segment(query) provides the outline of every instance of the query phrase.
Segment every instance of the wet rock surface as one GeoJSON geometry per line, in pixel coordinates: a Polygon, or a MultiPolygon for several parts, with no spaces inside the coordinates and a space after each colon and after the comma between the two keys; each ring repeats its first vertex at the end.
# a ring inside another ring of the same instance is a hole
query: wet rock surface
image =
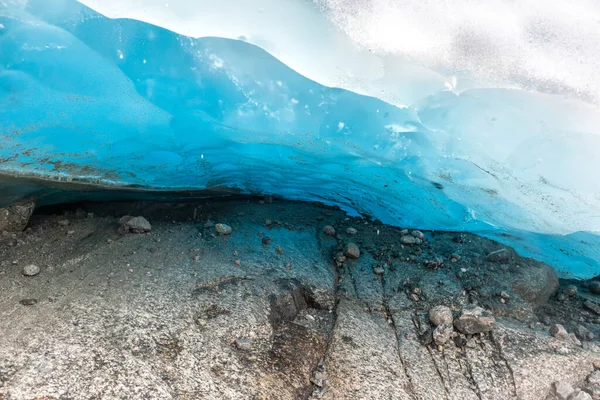
{"type": "Polygon", "coordinates": [[[253,199],[172,204],[138,203],[100,203],[41,210],[30,218],[28,231],[15,233],[10,242],[0,242],[0,364],[0,397],[5,400],[42,398],[189,399],[209,398],[222,399],[557,399],[557,385],[573,389],[567,396],[597,396],[600,392],[598,338],[600,298],[588,283],[559,281],[549,266],[520,256],[493,241],[465,233],[427,232],[390,227],[373,220],[351,218],[338,210],[311,204],[253,199]],[[153,222],[150,231],[143,222],[135,225],[144,235],[120,235],[124,216],[137,215],[153,222]],[[42,265],[44,273],[34,278],[23,276],[25,266],[42,265]],[[226,221],[230,230],[221,231],[213,221],[226,221]],[[563,325],[559,335],[552,336],[552,326],[563,325]]]}

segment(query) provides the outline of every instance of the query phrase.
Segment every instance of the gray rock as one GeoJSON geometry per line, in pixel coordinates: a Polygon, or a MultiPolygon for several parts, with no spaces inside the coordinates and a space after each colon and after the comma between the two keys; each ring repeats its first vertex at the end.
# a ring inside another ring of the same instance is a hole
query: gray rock
{"type": "Polygon", "coordinates": [[[546,264],[542,263],[533,262],[526,268],[522,268],[516,274],[512,274],[511,285],[512,292],[518,295],[524,300],[529,303],[535,308],[547,304],[551,296],[555,294],[559,287],[559,282],[558,277],[554,269],[546,264]]]}
{"type": "Polygon", "coordinates": [[[344,254],[347,258],[358,259],[360,256],[360,251],[357,245],[353,243],[348,243],[345,248],[344,250],[344,254]]]}
{"type": "Polygon", "coordinates": [[[12,205],[4,208],[0,208],[0,231],[14,232],[23,231],[27,226],[29,220],[35,208],[35,202],[25,202],[12,205]]]}
{"type": "Polygon", "coordinates": [[[453,321],[453,315],[451,310],[448,306],[439,305],[434,307],[429,310],[429,318],[431,322],[434,326],[438,326],[443,324],[448,325],[452,325],[453,321]]]}
{"type": "Polygon", "coordinates": [[[490,253],[486,257],[488,261],[497,263],[501,263],[506,262],[510,259],[511,255],[510,251],[508,249],[504,248],[490,253]]]}
{"type": "Polygon", "coordinates": [[[564,290],[563,292],[566,296],[571,297],[576,297],[578,294],[578,290],[576,286],[574,285],[568,285],[564,290]]]}
{"type": "Polygon", "coordinates": [[[151,230],[151,226],[149,222],[142,216],[134,217],[126,215],[122,217],[119,221],[123,230],[132,232],[137,233],[142,233],[147,232],[151,230]]]}
{"type": "Polygon", "coordinates": [[[424,235],[421,231],[417,230],[416,230],[412,232],[412,236],[418,239],[422,240],[424,239],[424,235]]]}
{"type": "Polygon", "coordinates": [[[554,395],[556,396],[558,400],[567,400],[572,393],[573,395],[574,389],[568,382],[562,381],[557,381],[552,384],[552,387],[554,395]]]}
{"type": "Polygon", "coordinates": [[[24,306],[32,306],[38,303],[38,300],[36,299],[22,299],[21,301],[20,299],[20,304],[24,306]]]}
{"type": "Polygon", "coordinates": [[[592,293],[596,294],[600,294],[600,281],[592,281],[588,283],[588,288],[592,293]]]}
{"type": "Polygon", "coordinates": [[[572,342],[574,344],[578,346],[580,346],[583,344],[579,340],[574,333],[569,333],[568,336],[568,340],[572,342]]]}
{"type": "Polygon", "coordinates": [[[591,395],[584,391],[574,391],[568,398],[568,400],[593,400],[591,396],[591,395]]]}
{"type": "Polygon", "coordinates": [[[435,343],[439,346],[443,346],[451,340],[454,335],[454,329],[452,325],[440,324],[435,329],[433,332],[433,339],[435,343]]]}
{"type": "Polygon", "coordinates": [[[22,274],[25,276],[34,276],[40,273],[41,270],[39,266],[32,264],[31,264],[23,267],[22,274]]]}
{"type": "Polygon", "coordinates": [[[474,334],[492,331],[495,325],[495,318],[490,312],[480,307],[471,305],[464,306],[460,317],[454,320],[454,325],[461,333],[468,334],[474,334]]]}
{"type": "Polygon", "coordinates": [[[334,227],[330,226],[331,225],[326,225],[323,229],[324,234],[328,236],[334,236],[336,235],[336,231],[335,231],[334,227]]]}
{"type": "Polygon", "coordinates": [[[577,325],[574,331],[574,333],[578,339],[584,341],[588,341],[593,340],[594,336],[593,333],[588,330],[588,329],[581,325],[577,325]]]}
{"type": "Polygon", "coordinates": [[[357,229],[350,227],[348,229],[347,227],[346,233],[349,235],[356,235],[358,233],[357,229]]]}
{"type": "Polygon", "coordinates": [[[403,236],[409,235],[409,231],[408,229],[404,229],[400,231],[400,235],[403,236]]]}
{"type": "Polygon", "coordinates": [[[215,229],[219,235],[229,235],[232,233],[232,229],[229,225],[222,223],[218,223],[215,225],[215,229]]]}
{"type": "Polygon", "coordinates": [[[413,245],[421,244],[422,243],[421,239],[417,238],[413,236],[405,235],[406,236],[402,236],[400,240],[402,244],[413,245]]]}
{"type": "Polygon", "coordinates": [[[58,225],[63,226],[67,226],[71,223],[70,222],[68,219],[58,220],[58,225]]]}
{"type": "Polygon", "coordinates": [[[560,340],[566,340],[568,337],[568,333],[564,327],[560,324],[556,324],[552,326],[551,326],[549,330],[550,335],[560,340]]]}
{"type": "Polygon", "coordinates": [[[591,385],[600,385],[600,371],[598,370],[596,370],[590,374],[587,379],[588,383],[591,385]]]}
{"type": "Polygon", "coordinates": [[[373,269],[374,273],[378,275],[384,275],[385,271],[384,268],[383,268],[379,266],[375,266],[373,269]]]}

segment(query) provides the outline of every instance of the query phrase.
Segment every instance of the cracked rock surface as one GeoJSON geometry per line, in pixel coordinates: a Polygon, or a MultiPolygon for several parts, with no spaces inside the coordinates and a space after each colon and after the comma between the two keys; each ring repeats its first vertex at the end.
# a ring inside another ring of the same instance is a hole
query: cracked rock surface
{"type": "Polygon", "coordinates": [[[591,311],[600,298],[581,284],[576,294],[561,298],[562,286],[550,266],[523,258],[494,242],[469,234],[405,231],[365,219],[350,218],[338,210],[310,204],[249,199],[175,204],[137,203],[99,203],[41,209],[30,218],[28,231],[15,234],[15,241],[0,246],[0,400],[28,399],[525,399],[557,399],[556,388],[572,388],[572,395],[599,397],[598,316],[591,311]],[[549,328],[560,323],[572,334],[579,325],[594,334],[579,342],[549,335],[549,328]],[[126,215],[144,216],[153,229],[129,233],[119,229],[119,220],[126,215]],[[462,332],[454,327],[463,314],[478,331],[462,332]],[[219,221],[232,229],[229,235],[219,235],[210,221],[219,221]],[[41,273],[31,277],[22,276],[26,265],[39,265],[41,273]],[[432,323],[430,309],[439,310],[438,329],[432,323]],[[341,258],[351,242],[353,251],[341,258]],[[405,237],[418,238],[407,245],[405,237]]]}

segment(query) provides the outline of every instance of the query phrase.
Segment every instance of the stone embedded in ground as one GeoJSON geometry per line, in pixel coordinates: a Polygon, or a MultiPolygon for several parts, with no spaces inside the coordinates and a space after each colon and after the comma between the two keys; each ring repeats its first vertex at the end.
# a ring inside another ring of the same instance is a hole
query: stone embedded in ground
{"type": "Polygon", "coordinates": [[[38,303],[38,301],[39,300],[30,298],[31,299],[24,299],[20,300],[20,304],[24,306],[30,306],[34,305],[38,303]]]}
{"type": "Polygon", "coordinates": [[[379,266],[375,266],[373,269],[374,273],[378,275],[384,275],[385,271],[383,267],[379,266]]]}
{"type": "Polygon", "coordinates": [[[452,325],[454,318],[451,310],[448,306],[439,305],[434,307],[429,310],[429,319],[434,326],[442,325],[440,324],[452,325]]]}
{"type": "Polygon", "coordinates": [[[346,233],[349,235],[356,235],[358,233],[357,229],[350,227],[348,229],[347,227],[346,233]]]}
{"type": "Polygon", "coordinates": [[[326,225],[323,229],[324,234],[328,236],[335,236],[336,234],[335,228],[329,225],[326,225]]]}
{"type": "Polygon", "coordinates": [[[510,259],[511,255],[510,251],[508,249],[504,248],[490,253],[486,257],[488,261],[497,263],[501,263],[506,262],[510,259]]]}
{"type": "Polygon", "coordinates": [[[22,274],[25,276],[34,276],[39,274],[41,270],[39,266],[32,264],[30,264],[23,267],[22,274]]]}
{"type": "Polygon", "coordinates": [[[474,334],[492,331],[495,325],[495,318],[490,312],[480,307],[471,305],[464,306],[460,317],[454,320],[454,325],[461,333],[468,334],[474,334]]]}
{"type": "Polygon", "coordinates": [[[454,329],[452,325],[440,324],[434,329],[433,334],[433,339],[435,343],[439,346],[443,346],[451,340],[454,335],[454,329]]]}
{"type": "Polygon", "coordinates": [[[215,225],[215,229],[218,234],[223,235],[229,235],[232,233],[232,229],[229,225],[222,223],[218,223],[215,225]]]}
{"type": "Polygon", "coordinates": [[[143,233],[151,231],[151,225],[144,217],[140,216],[134,217],[126,215],[122,217],[119,221],[123,230],[136,233],[143,233]]]}
{"type": "Polygon", "coordinates": [[[568,333],[564,327],[560,324],[556,324],[552,326],[551,326],[549,330],[550,335],[560,340],[566,340],[568,337],[568,333]]]}
{"type": "Polygon", "coordinates": [[[25,202],[23,203],[15,204],[4,208],[0,208],[0,231],[14,232],[23,231],[26,227],[35,207],[35,202],[25,202]]]}
{"type": "Polygon", "coordinates": [[[360,258],[360,251],[357,245],[353,243],[348,243],[344,249],[344,255],[349,258],[356,259],[360,258]]]}
{"type": "Polygon", "coordinates": [[[559,281],[555,270],[546,264],[538,262],[530,262],[528,266],[519,269],[509,277],[512,291],[535,308],[547,304],[549,300],[557,291],[559,287],[559,281]]]}
{"type": "Polygon", "coordinates": [[[574,392],[574,388],[567,382],[563,381],[557,381],[552,384],[552,387],[554,395],[556,396],[558,400],[567,400],[572,393],[574,392]]]}

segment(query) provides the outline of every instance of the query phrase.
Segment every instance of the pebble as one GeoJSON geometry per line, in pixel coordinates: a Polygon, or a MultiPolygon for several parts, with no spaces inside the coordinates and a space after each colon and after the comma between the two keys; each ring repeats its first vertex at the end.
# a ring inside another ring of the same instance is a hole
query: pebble
{"type": "Polygon", "coordinates": [[[373,269],[374,273],[378,275],[384,275],[385,271],[383,267],[377,266],[376,265],[373,269]]]}
{"type": "Polygon", "coordinates": [[[414,293],[410,295],[410,299],[416,302],[420,301],[419,300],[419,296],[416,294],[414,293]]]}
{"type": "Polygon", "coordinates": [[[21,301],[20,299],[20,304],[24,306],[30,306],[34,305],[38,303],[38,300],[36,299],[22,299],[21,301]]]}
{"type": "Polygon", "coordinates": [[[568,338],[568,334],[565,328],[560,324],[556,324],[552,326],[551,326],[549,330],[550,335],[560,340],[565,340],[568,338]]]}
{"type": "Polygon", "coordinates": [[[453,315],[451,310],[448,306],[439,305],[434,307],[429,310],[429,318],[431,322],[434,326],[438,326],[443,324],[448,325],[452,325],[453,321],[453,315]]]}
{"type": "Polygon", "coordinates": [[[262,244],[264,245],[268,245],[272,242],[272,238],[267,236],[266,236],[262,238],[262,244]]]}
{"type": "Polygon", "coordinates": [[[576,286],[574,285],[568,285],[564,290],[564,294],[569,297],[576,297],[578,294],[578,290],[576,286]]]}
{"type": "Polygon", "coordinates": [[[568,400],[592,400],[592,399],[591,395],[584,391],[574,391],[568,398],[568,400]]]}
{"type": "Polygon", "coordinates": [[[495,318],[490,312],[480,307],[471,305],[464,306],[460,317],[454,320],[454,326],[461,332],[465,334],[474,334],[492,331],[495,325],[495,318]]]}
{"type": "Polygon", "coordinates": [[[71,222],[67,219],[63,219],[65,220],[60,220],[58,221],[58,225],[63,226],[68,226],[70,223],[71,222]]]}
{"type": "Polygon", "coordinates": [[[323,229],[324,234],[328,236],[335,236],[336,234],[335,228],[329,225],[326,225],[323,229]]]}
{"type": "Polygon", "coordinates": [[[451,254],[451,262],[455,263],[458,262],[461,258],[461,256],[455,253],[451,254]]]}
{"type": "Polygon", "coordinates": [[[346,233],[349,235],[356,235],[358,233],[357,229],[350,227],[348,229],[347,227],[346,233]]]}
{"type": "Polygon", "coordinates": [[[283,248],[281,246],[277,246],[276,249],[276,253],[279,254],[283,254],[283,248]]]}
{"type": "Polygon", "coordinates": [[[357,245],[353,243],[348,243],[345,248],[344,251],[344,255],[349,258],[356,259],[360,258],[360,251],[357,245]]]}
{"type": "Polygon", "coordinates": [[[272,221],[270,219],[266,219],[264,224],[268,227],[272,225],[272,221]]]}
{"type": "Polygon", "coordinates": [[[40,273],[41,269],[37,266],[33,264],[29,264],[31,265],[26,265],[23,269],[22,274],[25,276],[34,276],[40,273]]]}
{"type": "Polygon", "coordinates": [[[401,236],[404,236],[409,235],[409,231],[408,229],[404,229],[400,231],[401,236]]]}
{"type": "Polygon", "coordinates": [[[451,340],[454,334],[454,327],[450,324],[439,324],[433,332],[433,339],[435,343],[439,346],[443,346],[444,345],[451,340]]]}
{"type": "Polygon", "coordinates": [[[219,235],[229,235],[232,233],[232,229],[229,225],[222,223],[218,223],[215,225],[215,229],[219,235]]]}
{"type": "Polygon", "coordinates": [[[505,291],[502,291],[500,294],[501,298],[505,300],[506,300],[510,299],[510,295],[505,291]]]}

